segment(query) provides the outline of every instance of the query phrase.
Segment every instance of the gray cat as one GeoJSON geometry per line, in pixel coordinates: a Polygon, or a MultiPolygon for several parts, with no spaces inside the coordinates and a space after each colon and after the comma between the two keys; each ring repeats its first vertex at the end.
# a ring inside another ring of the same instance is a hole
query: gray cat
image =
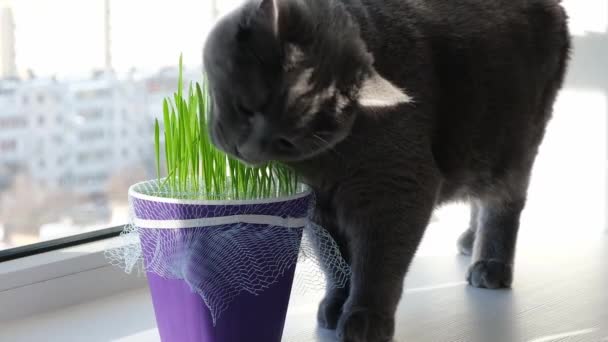
{"type": "Polygon", "coordinates": [[[314,219],[330,231],[353,269],[348,288],[328,291],[318,310],[319,325],[336,330],[339,341],[388,342],[394,334],[394,316],[402,291],[404,277],[434,208],[447,201],[466,200],[472,204],[471,224],[458,242],[461,253],[473,255],[467,278],[472,287],[497,288],[510,287],[520,213],[524,207],[531,169],[568,64],[570,44],[566,15],[557,0],[251,0],[219,21],[209,36],[204,51],[204,63],[212,96],[211,136],[218,147],[252,165],[276,159],[294,167],[317,194],[317,210],[314,219]]]}

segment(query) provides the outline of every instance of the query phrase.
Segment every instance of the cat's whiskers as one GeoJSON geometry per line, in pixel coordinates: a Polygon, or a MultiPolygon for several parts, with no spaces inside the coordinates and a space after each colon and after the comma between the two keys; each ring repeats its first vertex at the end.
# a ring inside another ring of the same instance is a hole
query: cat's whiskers
{"type": "Polygon", "coordinates": [[[323,148],[341,158],[344,156],[337,151],[336,151],[334,147],[326,140],[317,134],[312,134],[312,137],[316,139],[314,142],[316,143],[317,147],[322,148],[323,148]]]}

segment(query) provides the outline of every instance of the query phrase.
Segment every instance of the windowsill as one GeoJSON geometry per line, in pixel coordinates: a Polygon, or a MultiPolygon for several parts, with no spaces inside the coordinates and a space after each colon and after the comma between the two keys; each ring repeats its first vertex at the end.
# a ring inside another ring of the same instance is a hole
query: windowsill
{"type": "Polygon", "coordinates": [[[0,323],[0,340],[7,341],[82,341],[93,342],[97,341],[136,342],[160,341],[155,325],[155,319],[148,289],[144,287],[139,289],[131,290],[53,311],[4,324],[0,323]]]}
{"type": "Polygon", "coordinates": [[[53,310],[96,298],[110,295],[131,289],[145,287],[146,278],[126,274],[119,269],[109,264],[104,255],[104,249],[118,238],[113,238],[44,253],[0,263],[0,308],[11,308],[11,310],[0,310],[0,321],[22,318],[33,314],[53,310]]]}
{"type": "MultiPolygon", "coordinates": [[[[546,235],[524,231],[518,256],[514,288],[509,291],[492,291],[469,288],[463,281],[469,258],[455,255],[454,250],[449,253],[442,246],[433,253],[433,248],[423,248],[424,253],[417,256],[406,279],[406,289],[399,308],[396,341],[463,341],[524,342],[555,341],[569,337],[578,341],[608,341],[608,297],[604,289],[608,279],[606,256],[608,249],[608,236],[599,233],[577,238],[552,237],[551,244],[546,244],[546,235]]],[[[0,341],[21,341],[78,342],[82,341],[145,342],[159,342],[150,295],[144,283],[139,288],[119,291],[112,294],[86,300],[80,303],[6,322],[0,321],[0,341]]],[[[288,313],[283,342],[334,342],[333,332],[316,328],[315,320],[317,303],[323,294],[311,291],[304,293],[293,292],[288,313]]],[[[441,232],[450,236],[449,228],[437,223],[426,238],[428,247],[435,245],[435,234],[441,232]]],[[[99,277],[93,281],[110,286],[111,282],[99,277]]],[[[110,275],[121,275],[121,271],[111,267],[110,275]]],[[[145,281],[145,277],[125,276],[127,280],[139,279],[145,281]]],[[[54,292],[41,292],[41,297],[54,296],[54,292]]],[[[79,282],[80,287],[92,284],[79,282]]]]}
{"type": "Polygon", "coordinates": [[[49,279],[48,272],[58,273],[62,273],[60,269],[54,268],[61,263],[78,263],[82,267],[74,268],[70,268],[69,273],[77,273],[83,269],[93,268],[101,266],[98,262],[99,260],[98,256],[103,255],[103,251],[108,242],[107,240],[100,241],[76,246],[35,255],[6,262],[0,263],[0,291],[33,283],[34,282],[49,279]]]}

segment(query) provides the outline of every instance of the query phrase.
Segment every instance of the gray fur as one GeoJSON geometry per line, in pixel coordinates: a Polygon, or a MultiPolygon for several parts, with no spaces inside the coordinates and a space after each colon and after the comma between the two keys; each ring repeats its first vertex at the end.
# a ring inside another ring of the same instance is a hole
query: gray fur
{"type": "Polygon", "coordinates": [[[565,13],[555,0],[253,0],[220,22],[210,35],[203,55],[214,105],[210,132],[217,146],[251,164],[275,159],[292,165],[316,192],[318,209],[314,218],[331,232],[353,269],[348,289],[329,291],[319,307],[319,323],[326,328],[336,328],[340,341],[367,342],[390,341],[394,331],[394,314],[401,296],[405,274],[436,205],[461,199],[475,203],[469,228],[459,241],[461,251],[474,255],[472,265],[467,276],[472,286],[494,288],[510,286],[520,214],[524,207],[531,169],[566,70],[570,44],[565,13]],[[367,86],[374,77],[381,77],[383,84],[414,101],[398,100],[387,106],[369,105],[367,86]],[[305,69],[313,70],[306,88],[294,97],[294,86],[305,69]],[[272,8],[278,9],[278,34],[275,24],[272,8]]]}

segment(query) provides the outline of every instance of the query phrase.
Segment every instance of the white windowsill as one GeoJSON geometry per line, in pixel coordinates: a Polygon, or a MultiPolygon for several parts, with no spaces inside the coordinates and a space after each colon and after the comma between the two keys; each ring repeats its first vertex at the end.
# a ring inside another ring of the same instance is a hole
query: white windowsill
{"type": "Polygon", "coordinates": [[[153,342],[160,341],[156,327],[150,296],[147,288],[126,291],[118,294],[92,300],[76,305],[18,320],[4,323],[0,323],[0,341],[9,340],[13,342],[28,341],[56,341],[69,342],[73,341],[100,342],[114,341],[119,342],[153,342]]]}
{"type": "MultiPolygon", "coordinates": [[[[595,232],[579,238],[554,236],[550,244],[546,244],[546,235],[528,230],[522,232],[521,247],[518,254],[514,288],[510,291],[493,291],[469,288],[463,281],[469,258],[455,255],[454,250],[437,245],[437,234],[450,235],[450,231],[438,224],[429,233],[406,278],[406,289],[397,314],[398,323],[396,341],[415,341],[524,342],[559,341],[567,338],[591,342],[608,341],[608,297],[603,290],[608,279],[605,256],[608,249],[608,236],[595,232]]],[[[56,342],[160,342],[155,325],[154,311],[144,277],[123,274],[120,269],[105,266],[98,269],[90,270],[20,287],[21,303],[16,299],[7,307],[3,295],[7,290],[0,292],[0,313],[22,309],[18,306],[31,306],[38,313],[10,321],[0,320],[0,341],[23,342],[39,341],[56,342]],[[85,300],[71,299],[73,305],[57,306],[51,311],[39,309],[40,300],[49,297],[93,293],[82,288],[102,290],[112,294],[97,293],[85,300]],[[37,285],[58,282],[55,286],[38,289],[39,293],[29,292],[37,285]],[[136,282],[133,289],[117,290],[132,281],[136,282]],[[61,283],[67,289],[59,289],[61,283]]],[[[283,342],[335,342],[333,332],[316,328],[315,320],[317,303],[323,294],[311,291],[306,293],[292,293],[285,329],[283,342]]],[[[98,260],[92,252],[90,258],[104,263],[103,255],[98,260]]],[[[449,242],[455,241],[455,236],[449,236],[449,242]]]]}
{"type": "Polygon", "coordinates": [[[6,262],[0,263],[0,308],[11,308],[10,310],[0,309],[0,321],[16,319],[82,302],[132,289],[146,287],[146,277],[126,274],[118,268],[110,265],[104,256],[104,250],[113,239],[109,239],[39,254],[6,262]]]}

